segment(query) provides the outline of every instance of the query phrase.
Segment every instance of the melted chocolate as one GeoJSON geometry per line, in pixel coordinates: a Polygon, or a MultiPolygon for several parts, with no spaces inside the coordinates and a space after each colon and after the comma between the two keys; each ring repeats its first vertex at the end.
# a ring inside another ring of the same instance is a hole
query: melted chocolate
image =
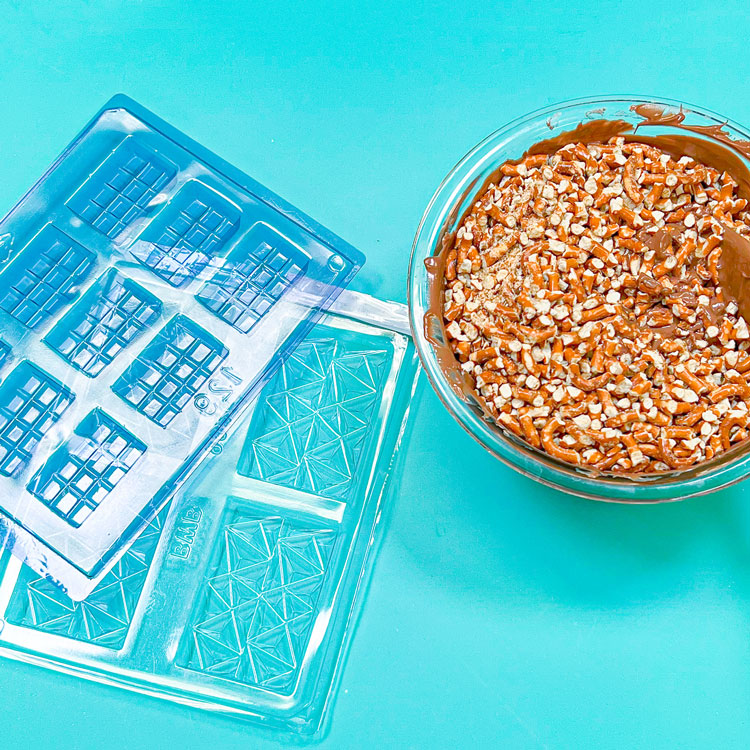
{"type": "Polygon", "coordinates": [[[626,136],[627,140],[636,140],[655,146],[675,157],[688,156],[719,170],[728,172],[738,183],[740,196],[750,199],[750,171],[743,159],[750,160],[750,140],[732,139],[721,124],[707,126],[685,125],[685,111],[667,113],[659,105],[641,104],[630,108],[644,120],[636,125],[634,136],[626,136]],[[654,136],[642,136],[639,129],[646,127],[668,127],[684,130],[705,137],[701,138],[692,136],[673,134],[662,134],[654,136]]]}
{"type": "MultiPolygon", "coordinates": [[[[653,145],[675,157],[688,156],[719,170],[728,172],[738,183],[738,195],[750,201],[750,170],[744,160],[750,160],[750,141],[732,139],[722,125],[700,126],[685,125],[685,113],[681,110],[675,113],[668,113],[656,105],[643,104],[634,106],[632,110],[645,119],[636,128],[636,135],[626,137],[653,145]],[[638,131],[643,127],[676,127],[705,137],[701,138],[693,136],[673,134],[665,134],[654,136],[641,136],[638,131]]],[[[734,300],[746,321],[750,319],[750,241],[731,229],[725,229],[719,265],[720,284],[726,301],[734,300]]],[[[724,314],[725,304],[713,303],[707,312],[713,324],[720,321],[724,314]]]]}
{"type": "MultiPolygon", "coordinates": [[[[604,143],[613,137],[622,136],[628,141],[653,145],[677,159],[685,155],[719,170],[728,172],[738,184],[738,194],[750,201],[750,170],[744,160],[750,160],[750,141],[732,139],[722,125],[702,126],[686,125],[684,112],[667,112],[657,104],[632,105],[632,110],[644,119],[634,126],[625,120],[594,120],[580,123],[573,129],[532,145],[515,163],[530,155],[551,154],[571,143],[604,143]],[[695,135],[667,133],[647,135],[640,131],[647,128],[668,128],[684,130],[695,135]]],[[[453,390],[461,397],[469,396],[489,416],[480,399],[476,398],[471,380],[461,368],[447,341],[443,315],[444,266],[445,256],[454,243],[455,232],[448,232],[446,227],[438,253],[424,261],[428,277],[430,306],[424,317],[424,334],[434,349],[440,366],[453,390]]],[[[735,300],[743,317],[750,322],[750,241],[728,228],[724,235],[719,271],[721,286],[726,301],[716,301],[709,305],[707,313],[712,323],[722,320],[727,300],[735,300]]],[[[669,254],[673,241],[671,231],[661,230],[653,234],[643,233],[640,239],[662,259],[669,254]]],[[[500,178],[500,166],[487,177],[478,191],[474,185],[469,189],[477,198],[485,193],[489,185],[500,178]]],[[[669,294],[693,306],[695,301],[686,295],[695,295],[679,283],[669,294]]],[[[675,325],[650,329],[667,336],[683,335],[675,325]]],[[[446,225],[454,224],[455,212],[447,218],[446,225]]]]}
{"type": "Polygon", "coordinates": [[[442,303],[443,279],[445,259],[445,252],[425,259],[430,295],[430,307],[424,318],[424,335],[427,341],[433,346],[438,362],[446,377],[451,388],[461,397],[468,395],[473,395],[473,386],[467,374],[460,367],[453,352],[447,344],[442,313],[442,303]],[[443,341],[439,340],[442,331],[443,341]]]}
{"type": "Polygon", "coordinates": [[[652,234],[647,232],[643,232],[639,233],[638,238],[650,249],[654,251],[655,257],[659,260],[663,260],[669,255],[673,245],[674,239],[672,232],[667,229],[661,229],[652,234]]]}
{"type": "Polygon", "coordinates": [[[720,284],[725,295],[735,300],[741,314],[746,321],[750,320],[750,241],[745,238],[732,229],[726,227],[722,244],[722,250],[718,266],[720,284]]]}
{"type": "Polygon", "coordinates": [[[552,154],[567,145],[580,142],[584,143],[605,142],[612,138],[633,130],[633,126],[625,120],[608,120],[600,119],[580,123],[572,130],[563,132],[552,138],[543,140],[531,146],[518,161],[520,161],[527,156],[541,154],[552,154]]]}

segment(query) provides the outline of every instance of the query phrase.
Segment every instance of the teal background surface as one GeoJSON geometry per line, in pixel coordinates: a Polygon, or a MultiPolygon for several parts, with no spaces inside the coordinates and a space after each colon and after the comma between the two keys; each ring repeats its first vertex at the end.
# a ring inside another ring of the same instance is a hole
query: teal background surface
{"type": "MultiPolygon", "coordinates": [[[[512,118],[563,98],[609,93],[650,93],[694,102],[750,124],[747,65],[750,18],[747,1],[659,3],[631,0],[399,3],[112,0],[84,3],[23,0],[1,3],[0,86],[0,210],[9,209],[105,100],[123,90],[365,251],[369,261],[353,287],[403,302],[410,245],[423,210],[444,173],[477,141],[512,118]]],[[[494,461],[455,424],[426,385],[415,406],[414,426],[387,522],[386,533],[322,748],[745,748],[750,740],[750,483],[704,498],[655,507],[625,507],[580,500],[537,486],[494,461]]],[[[0,664],[0,748],[276,748],[280,745],[247,725],[3,660],[0,664]]]]}

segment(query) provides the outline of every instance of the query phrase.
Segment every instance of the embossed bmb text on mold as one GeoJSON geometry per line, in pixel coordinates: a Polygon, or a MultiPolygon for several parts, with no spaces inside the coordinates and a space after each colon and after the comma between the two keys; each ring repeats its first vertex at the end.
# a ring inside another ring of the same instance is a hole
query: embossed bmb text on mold
{"type": "Polygon", "coordinates": [[[170,555],[181,559],[187,559],[190,557],[203,514],[201,510],[196,507],[192,507],[185,510],[178,519],[170,545],[169,552],[170,555]]]}

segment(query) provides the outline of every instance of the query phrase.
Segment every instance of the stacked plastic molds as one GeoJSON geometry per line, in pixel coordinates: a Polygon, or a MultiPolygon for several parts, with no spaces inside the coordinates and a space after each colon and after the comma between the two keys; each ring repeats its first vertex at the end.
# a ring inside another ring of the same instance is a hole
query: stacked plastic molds
{"type": "Polygon", "coordinates": [[[406,308],[346,292],[341,298],[358,316],[328,315],[299,346],[265,388],[233,431],[220,440],[195,474],[84,602],[73,602],[50,583],[9,556],[0,561],[0,654],[182,703],[256,720],[273,728],[308,734],[318,731],[330,700],[355,612],[355,599],[376,546],[375,532],[385,506],[385,486],[401,441],[416,382],[417,362],[412,342],[406,334],[406,308]]]}
{"type": "Polygon", "coordinates": [[[0,539],[39,573],[55,581],[77,600],[92,590],[247,405],[364,260],[357,251],[130,100],[120,96],[108,103],[0,225],[0,539]]]}

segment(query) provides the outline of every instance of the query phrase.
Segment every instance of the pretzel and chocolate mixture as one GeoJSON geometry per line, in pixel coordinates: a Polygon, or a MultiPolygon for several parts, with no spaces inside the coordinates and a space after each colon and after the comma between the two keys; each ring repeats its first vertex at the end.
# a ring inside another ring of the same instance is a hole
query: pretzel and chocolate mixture
{"type": "Polygon", "coordinates": [[[715,456],[750,436],[750,331],[736,304],[724,293],[720,282],[722,244],[727,227],[750,238],[750,211],[732,176],[687,156],[676,158],[652,145],[615,136],[606,142],[569,144],[549,154],[536,154],[505,164],[462,222],[445,257],[443,315],[448,342],[487,410],[499,425],[552,456],[568,463],[612,472],[645,473],[683,469],[715,456]]]}

